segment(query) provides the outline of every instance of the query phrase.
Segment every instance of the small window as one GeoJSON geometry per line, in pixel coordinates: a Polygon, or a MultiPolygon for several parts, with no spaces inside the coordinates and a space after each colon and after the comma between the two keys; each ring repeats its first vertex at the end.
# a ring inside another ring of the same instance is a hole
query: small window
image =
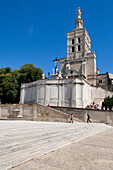
{"type": "Polygon", "coordinates": [[[80,45],[78,45],[78,51],[82,50],[80,49],[80,45]]]}
{"type": "Polygon", "coordinates": [[[74,45],[72,48],[72,52],[74,52],[74,45]]]}
{"type": "Polygon", "coordinates": [[[80,36],[78,39],[78,43],[80,43],[80,36]]]}
{"type": "Polygon", "coordinates": [[[72,44],[74,44],[74,39],[72,39],[72,44]]]}
{"type": "Polygon", "coordinates": [[[102,80],[99,80],[99,83],[102,83],[102,80]]]}

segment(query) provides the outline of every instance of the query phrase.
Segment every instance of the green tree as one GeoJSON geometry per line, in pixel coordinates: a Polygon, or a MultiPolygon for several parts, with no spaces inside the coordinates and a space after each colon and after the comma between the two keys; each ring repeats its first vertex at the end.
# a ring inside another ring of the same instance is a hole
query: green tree
{"type": "Polygon", "coordinates": [[[18,80],[17,82],[16,78],[13,77],[12,74],[8,74],[4,75],[4,76],[1,87],[2,89],[2,96],[1,94],[2,103],[15,103],[16,102],[16,98],[18,94],[18,90],[17,90],[19,87],[18,80]],[[12,91],[12,95],[11,93],[12,91]]]}
{"type": "Polygon", "coordinates": [[[32,64],[25,64],[20,68],[19,73],[20,71],[20,82],[23,83],[29,83],[37,80],[42,79],[42,75],[43,73],[41,69],[36,67],[32,64]]]}
{"type": "Polygon", "coordinates": [[[113,96],[111,97],[107,96],[109,97],[104,98],[104,101],[102,103],[102,107],[105,107],[106,111],[108,106],[109,107],[110,111],[113,105],[113,96]]]}
{"type": "Polygon", "coordinates": [[[1,75],[5,73],[5,69],[3,68],[1,68],[0,71],[0,75],[1,75]]]}
{"type": "Polygon", "coordinates": [[[7,67],[4,69],[6,74],[8,73],[12,73],[12,69],[9,67],[7,67]]]}
{"type": "Polygon", "coordinates": [[[0,71],[0,75],[10,73],[12,73],[12,69],[9,67],[5,67],[7,68],[1,68],[0,71]]]}
{"type": "Polygon", "coordinates": [[[0,69],[0,98],[2,101],[2,103],[18,103],[20,99],[20,88],[22,83],[29,83],[37,80],[42,79],[42,75],[43,73],[41,69],[36,67],[32,64],[24,64],[20,69],[16,69],[12,71],[13,70],[9,67],[3,68],[0,69]]]}

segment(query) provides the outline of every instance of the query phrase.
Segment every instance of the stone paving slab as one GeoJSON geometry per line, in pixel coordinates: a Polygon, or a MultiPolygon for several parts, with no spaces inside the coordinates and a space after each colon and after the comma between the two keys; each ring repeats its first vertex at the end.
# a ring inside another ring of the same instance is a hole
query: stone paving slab
{"type": "Polygon", "coordinates": [[[111,128],[111,127],[104,124],[96,124],[78,123],[76,122],[72,124],[68,123],[45,122],[20,121],[0,121],[0,168],[1,170],[13,168],[14,167],[22,164],[28,161],[45,154],[49,153],[58,149],[66,146],[70,144],[81,140],[94,135],[111,128]]]}
{"type": "Polygon", "coordinates": [[[13,170],[26,170],[24,169],[31,170],[78,170],[113,170],[113,128],[111,129],[110,129],[90,137],[74,143],[62,148],[50,153],[40,157],[34,159],[23,164],[12,169],[13,170]]]}

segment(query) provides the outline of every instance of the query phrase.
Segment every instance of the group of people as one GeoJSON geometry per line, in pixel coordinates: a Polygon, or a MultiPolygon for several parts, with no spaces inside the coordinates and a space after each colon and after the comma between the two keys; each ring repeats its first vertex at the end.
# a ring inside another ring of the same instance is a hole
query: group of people
{"type": "Polygon", "coordinates": [[[87,105],[86,108],[87,109],[96,109],[101,110],[101,107],[97,104],[89,104],[91,105],[87,105]]]}
{"type": "MultiPolygon", "coordinates": [[[[90,122],[91,123],[90,117],[89,113],[88,115],[87,113],[87,123],[89,123],[90,122]]],[[[70,122],[73,123],[73,114],[71,114],[70,117],[70,122]]]]}
{"type": "MultiPolygon", "coordinates": [[[[90,117],[88,113],[87,115],[87,123],[90,123],[88,122],[92,123],[91,122],[90,117]]],[[[70,123],[73,123],[73,114],[70,114],[70,123]]],[[[50,107],[49,103],[48,106],[49,107],[50,107]]]]}

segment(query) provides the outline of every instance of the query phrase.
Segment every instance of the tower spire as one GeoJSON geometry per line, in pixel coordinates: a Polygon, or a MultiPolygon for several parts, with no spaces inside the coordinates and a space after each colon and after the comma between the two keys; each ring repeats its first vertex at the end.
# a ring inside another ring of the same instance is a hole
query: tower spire
{"type": "Polygon", "coordinates": [[[77,12],[78,14],[77,19],[81,19],[81,11],[79,6],[77,12]]]}
{"type": "Polygon", "coordinates": [[[83,28],[83,20],[81,18],[81,10],[79,6],[77,12],[78,14],[77,19],[75,21],[75,27],[76,29],[83,28]]]}

